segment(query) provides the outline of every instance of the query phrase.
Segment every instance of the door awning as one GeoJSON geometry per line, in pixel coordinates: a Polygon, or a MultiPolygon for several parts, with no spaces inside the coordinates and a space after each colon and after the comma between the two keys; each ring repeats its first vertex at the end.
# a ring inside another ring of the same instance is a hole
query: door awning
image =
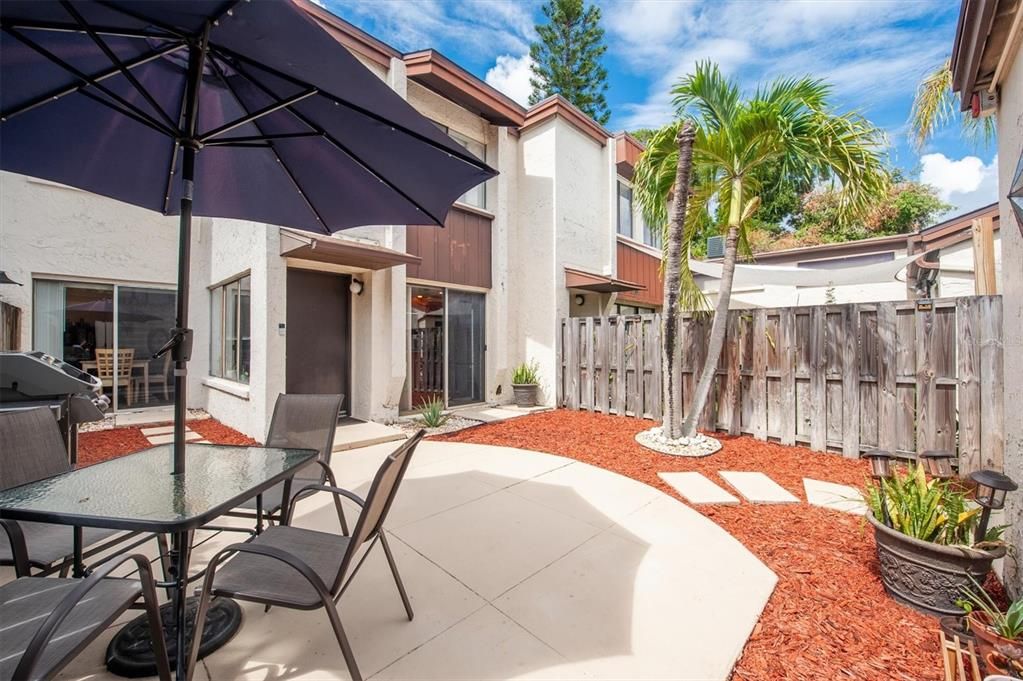
{"type": "Polygon", "coordinates": [[[422,259],[418,256],[362,241],[340,237],[316,236],[282,227],[280,231],[281,239],[281,256],[286,257],[345,266],[363,270],[378,270],[404,264],[418,264],[422,259]]]}
{"type": "Polygon", "coordinates": [[[565,267],[566,288],[602,293],[631,292],[645,290],[645,286],[605,275],[589,272],[575,268],[565,267]]]}

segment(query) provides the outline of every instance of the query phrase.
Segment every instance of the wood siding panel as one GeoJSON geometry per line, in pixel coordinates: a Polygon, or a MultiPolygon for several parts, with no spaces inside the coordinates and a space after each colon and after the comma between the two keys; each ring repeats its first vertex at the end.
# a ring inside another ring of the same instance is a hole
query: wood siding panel
{"type": "Polygon", "coordinates": [[[443,229],[433,226],[408,225],[406,238],[407,252],[421,257],[421,264],[407,266],[407,277],[457,285],[491,288],[492,219],[488,217],[456,207],[449,212],[443,229]]]}
{"type": "Polygon", "coordinates": [[[660,259],[626,243],[617,241],[617,279],[645,286],[645,290],[634,292],[623,292],[618,295],[618,301],[625,304],[631,303],[658,307],[662,306],[663,292],[663,283],[660,270],[660,259]]]}

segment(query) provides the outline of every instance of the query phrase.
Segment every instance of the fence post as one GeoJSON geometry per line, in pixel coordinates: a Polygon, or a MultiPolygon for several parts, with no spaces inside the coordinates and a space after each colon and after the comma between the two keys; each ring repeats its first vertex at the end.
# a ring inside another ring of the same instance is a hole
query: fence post
{"type": "Polygon", "coordinates": [[[783,445],[795,445],[795,440],[797,415],[796,410],[795,355],[795,311],[791,308],[782,308],[779,312],[779,328],[778,353],[780,364],[780,410],[779,421],[781,425],[780,440],[783,445]]]}
{"type": "Polygon", "coordinates": [[[878,448],[893,453],[897,450],[897,422],[898,406],[896,345],[897,341],[897,312],[894,302],[881,302],[877,307],[878,363],[878,448]]]}
{"type": "Polygon", "coordinates": [[[578,357],[579,339],[577,319],[568,319],[568,325],[566,357],[567,366],[567,379],[565,384],[566,396],[566,404],[569,409],[579,409],[579,374],[580,370],[578,357]]]}
{"type": "Polygon", "coordinates": [[[859,310],[855,304],[846,304],[842,311],[842,342],[840,347],[842,355],[843,432],[842,443],[843,455],[847,458],[859,458],[860,424],[860,367],[858,354],[859,310]]]}
{"type": "Polygon", "coordinates": [[[766,371],[767,367],[768,343],[766,332],[766,324],[767,318],[766,309],[757,309],[754,313],[752,349],[752,364],[751,392],[753,401],[751,430],[756,439],[767,440],[767,386],[766,371]]]}
{"type": "Polygon", "coordinates": [[[610,339],[609,330],[610,326],[609,319],[605,316],[598,320],[595,340],[596,344],[596,360],[600,367],[599,375],[595,374],[596,390],[596,398],[601,414],[607,414],[609,410],[609,395],[610,373],[609,351],[610,339]]]}
{"type": "Polygon", "coordinates": [[[625,347],[626,339],[625,328],[626,324],[623,315],[616,317],[616,339],[617,343],[616,352],[616,378],[615,407],[618,416],[626,416],[626,404],[627,370],[625,363],[625,347]]]}
{"type": "Polygon", "coordinates": [[[586,372],[581,381],[582,387],[581,406],[588,410],[593,411],[595,406],[594,402],[594,383],[595,379],[594,360],[594,326],[592,317],[588,317],[583,320],[581,332],[585,341],[583,346],[585,354],[585,362],[586,372]]]}
{"type": "MultiPolygon", "coordinates": [[[[1002,299],[996,296],[983,296],[978,299],[981,314],[980,347],[981,387],[981,447],[983,467],[1002,471],[1004,443],[1003,376],[1002,299]]],[[[1012,408],[1020,408],[1019,404],[1012,408]]]]}
{"type": "Polygon", "coordinates": [[[810,433],[810,446],[813,451],[825,451],[827,446],[826,415],[825,338],[826,309],[822,306],[816,306],[811,309],[810,322],[810,368],[810,412],[811,416],[810,433]]]}
{"type": "Polygon", "coordinates": [[[961,475],[983,468],[981,449],[981,400],[979,342],[979,310],[975,297],[961,297],[956,302],[957,352],[957,364],[958,382],[957,391],[958,413],[959,469],[961,475]]]}
{"type": "Polygon", "coordinates": [[[916,410],[916,431],[917,455],[924,451],[935,448],[936,408],[936,388],[934,360],[932,356],[934,344],[935,316],[933,301],[931,301],[931,310],[916,309],[916,385],[917,389],[916,410]]]}

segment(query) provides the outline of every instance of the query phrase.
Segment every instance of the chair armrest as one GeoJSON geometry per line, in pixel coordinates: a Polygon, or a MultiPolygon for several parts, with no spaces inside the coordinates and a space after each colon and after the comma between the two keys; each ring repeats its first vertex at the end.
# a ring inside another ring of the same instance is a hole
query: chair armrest
{"type": "Polygon", "coordinates": [[[8,519],[0,519],[0,525],[7,534],[11,547],[15,570],[15,577],[28,577],[30,574],[30,566],[27,547],[22,529],[16,521],[8,519]]]}
{"type": "MultiPolygon", "coordinates": [[[[141,554],[129,554],[109,560],[104,565],[82,580],[67,594],[45,620],[28,645],[13,674],[13,678],[31,678],[31,673],[46,645],[58,627],[90,591],[94,588],[116,568],[128,561],[136,562],[141,583],[141,590],[148,607],[152,606],[152,612],[156,612],[157,602],[152,570],[147,558],[141,554]]],[[[158,664],[160,679],[169,679],[170,675],[164,651],[163,656],[164,665],[158,664]]],[[[158,617],[154,626],[162,633],[158,617]]],[[[162,639],[158,645],[162,649],[162,639]]],[[[161,651],[157,650],[157,660],[161,651]]]]}
{"type": "Polygon", "coordinates": [[[290,525],[293,517],[295,507],[300,499],[311,496],[310,493],[323,491],[335,494],[335,500],[337,496],[342,496],[352,501],[361,507],[365,506],[365,500],[354,493],[339,487],[327,485],[307,485],[302,488],[292,496],[288,511],[288,515],[285,524],[290,525]]]}
{"type": "Polygon", "coordinates": [[[325,476],[330,486],[337,487],[336,479],[330,466],[325,462],[317,458],[316,462],[324,471],[325,476]]]}

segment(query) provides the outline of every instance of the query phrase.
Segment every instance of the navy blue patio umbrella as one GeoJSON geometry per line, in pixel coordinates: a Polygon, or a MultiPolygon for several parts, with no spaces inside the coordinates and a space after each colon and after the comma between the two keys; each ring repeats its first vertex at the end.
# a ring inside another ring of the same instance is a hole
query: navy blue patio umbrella
{"type": "Polygon", "coordinates": [[[69,185],[169,215],[180,214],[176,325],[167,346],[175,361],[175,422],[174,473],[184,471],[185,377],[192,344],[187,315],[191,216],[235,218],[328,234],[348,227],[377,224],[442,224],[450,206],[463,192],[497,174],[411,107],[290,0],[2,0],[0,10],[0,168],[69,185]]]}

